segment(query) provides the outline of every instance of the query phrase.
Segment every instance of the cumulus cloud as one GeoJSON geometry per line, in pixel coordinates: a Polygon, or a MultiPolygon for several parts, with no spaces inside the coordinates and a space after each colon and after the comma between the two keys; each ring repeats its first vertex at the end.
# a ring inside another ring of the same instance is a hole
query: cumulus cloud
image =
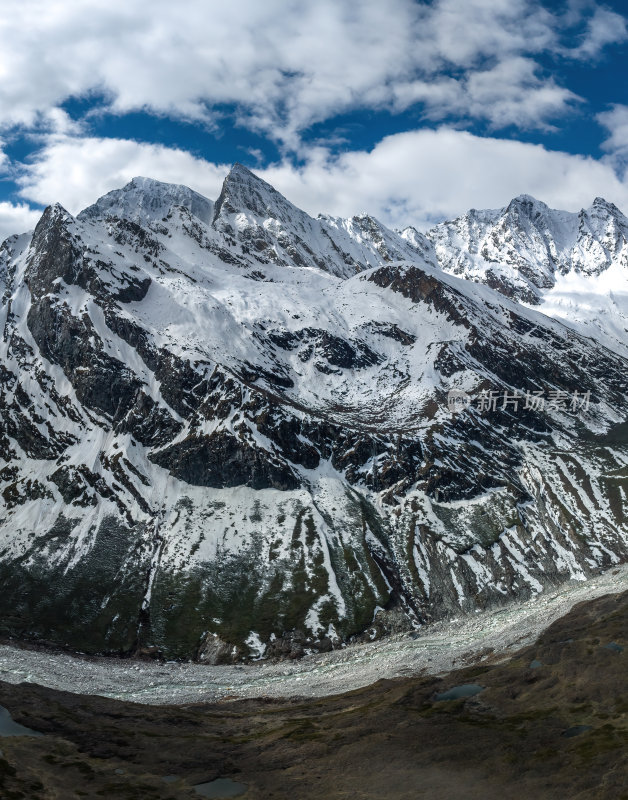
{"type": "Polygon", "coordinates": [[[22,197],[43,205],[59,202],[71,213],[77,213],[100,196],[113,189],[121,187],[137,175],[173,183],[183,183],[209,197],[217,196],[223,179],[229,170],[229,166],[212,164],[196,157],[183,150],[121,139],[88,137],[84,138],[61,135],[49,136],[47,143],[24,169],[17,180],[22,197]]]}
{"type": "Polygon", "coordinates": [[[512,125],[522,128],[552,129],[553,125],[549,121],[567,113],[581,101],[575,93],[557,84],[552,78],[539,78],[537,64],[531,59],[518,56],[505,59],[486,69],[477,69],[457,79],[442,76],[430,81],[420,80],[400,83],[392,88],[393,106],[398,110],[404,110],[416,103],[423,103],[426,119],[437,120],[443,117],[458,117],[465,114],[473,118],[487,121],[492,128],[497,129],[512,125]]]}
{"type": "Polygon", "coordinates": [[[41,214],[40,212],[32,209],[25,203],[14,204],[7,202],[0,202],[0,243],[7,237],[16,233],[20,233],[25,232],[34,228],[41,214]]]}
{"type": "MultiPolygon", "coordinates": [[[[3,200],[0,204],[0,244],[6,238],[12,234],[24,232],[34,227],[39,216],[39,212],[31,209],[29,205],[22,203],[14,204],[3,200]]],[[[6,175],[9,171],[11,166],[8,158],[4,152],[0,149],[0,174],[6,179],[6,175]]],[[[0,139],[0,148],[2,147],[3,143],[0,139]]]]}
{"type": "Polygon", "coordinates": [[[370,151],[348,152],[333,160],[323,148],[313,153],[307,164],[297,171],[288,163],[267,169],[262,175],[298,205],[313,213],[323,210],[344,216],[367,210],[392,227],[401,227],[411,224],[423,229],[436,221],[451,218],[471,208],[497,208],[506,205],[514,196],[524,193],[530,194],[556,208],[574,211],[589,205],[595,196],[603,196],[628,212],[628,185],[617,177],[611,165],[588,157],[547,150],[542,146],[507,140],[476,136],[464,131],[442,128],[437,130],[422,130],[389,136],[370,151]]]}
{"type": "Polygon", "coordinates": [[[500,62],[492,69],[476,72],[467,79],[467,93],[469,106],[474,117],[487,119],[495,129],[512,125],[522,128],[531,127],[551,127],[546,121],[567,112],[572,104],[576,103],[579,99],[574,93],[556,84],[553,79],[541,79],[537,73],[537,65],[529,58],[515,57],[500,62]]]}
{"type": "MultiPolygon", "coordinates": [[[[431,119],[442,119],[455,108],[459,116],[479,117],[496,126],[515,124],[543,126],[568,108],[574,97],[536,68],[535,56],[559,49],[565,18],[549,12],[539,0],[435,0],[429,3],[412,0],[316,0],[240,0],[235,4],[216,0],[133,0],[4,0],[0,34],[0,124],[35,126],[49,119],[52,110],[68,98],[97,94],[114,114],[141,109],[217,125],[225,108],[234,109],[240,123],[265,132],[296,149],[302,129],[340,112],[357,108],[401,108],[422,103],[431,119]]],[[[578,58],[595,57],[604,46],[621,38],[617,15],[598,7],[573,54],[578,58]]],[[[571,15],[569,25],[587,25],[585,12],[571,15]]]]}
{"type": "MultiPolygon", "coordinates": [[[[628,185],[617,177],[611,164],[591,158],[547,150],[544,146],[477,136],[450,127],[397,134],[383,139],[370,151],[351,151],[335,157],[324,147],[310,148],[304,162],[297,168],[289,160],[256,172],[297,205],[314,215],[323,212],[347,217],[366,210],[394,228],[411,224],[423,229],[435,221],[453,217],[471,208],[500,208],[521,192],[531,194],[554,207],[573,211],[588,205],[599,194],[628,211],[628,185]]],[[[183,151],[122,140],[55,136],[21,177],[23,196],[43,204],[59,201],[73,214],[93,202],[100,195],[127,182],[137,174],[188,185],[211,198],[216,198],[228,167],[199,159],[183,151]]]]}
{"type": "Polygon", "coordinates": [[[581,43],[571,54],[576,57],[583,59],[594,59],[601,53],[604,48],[611,44],[616,44],[626,41],[628,37],[627,20],[619,14],[608,9],[597,7],[590,18],[581,43]]]}
{"type": "Polygon", "coordinates": [[[609,135],[603,144],[603,148],[609,155],[609,161],[614,164],[618,171],[624,171],[628,166],[628,106],[619,104],[615,104],[611,110],[600,113],[597,117],[598,121],[608,130],[609,135]]]}

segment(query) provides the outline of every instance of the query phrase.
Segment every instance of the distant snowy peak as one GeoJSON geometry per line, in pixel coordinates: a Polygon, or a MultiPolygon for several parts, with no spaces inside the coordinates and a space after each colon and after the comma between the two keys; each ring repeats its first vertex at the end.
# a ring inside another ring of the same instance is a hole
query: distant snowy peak
{"type": "Polygon", "coordinates": [[[362,269],[396,261],[417,261],[434,266],[438,266],[433,244],[424,236],[415,230],[416,238],[407,238],[400,234],[389,229],[371,215],[364,213],[346,219],[322,215],[318,217],[327,228],[331,236],[343,244],[351,252],[362,269]]]}
{"type": "Polygon", "coordinates": [[[478,211],[473,209],[455,220],[438,224],[427,233],[427,237],[434,245],[439,264],[445,271],[476,281],[483,282],[509,296],[531,303],[539,303],[545,291],[555,286],[558,276],[573,272],[596,276],[615,265],[628,266],[628,219],[611,203],[597,197],[591,207],[574,213],[550,209],[546,204],[526,195],[520,195],[503,209],[478,211]]]}
{"type": "Polygon", "coordinates": [[[529,305],[537,306],[539,310],[624,355],[628,354],[628,220],[616,206],[598,197],[590,207],[575,213],[551,209],[545,204],[527,195],[521,195],[511,201],[506,208],[495,210],[471,210],[453,221],[441,223],[426,233],[433,244],[439,264],[444,271],[478,283],[483,283],[507,296],[529,305]]]}
{"type": "Polygon", "coordinates": [[[597,196],[590,208],[582,210],[578,216],[578,239],[571,255],[574,268],[578,271],[589,274],[597,274],[616,263],[628,269],[628,218],[614,205],[597,196]]]}
{"type": "Polygon", "coordinates": [[[431,265],[438,266],[439,264],[434,245],[432,241],[423,233],[419,232],[415,227],[411,226],[396,232],[398,236],[410,245],[414,251],[418,252],[425,262],[431,265]]]}
{"type": "Polygon", "coordinates": [[[111,216],[127,219],[138,224],[149,223],[163,220],[174,206],[182,206],[203,223],[209,224],[213,218],[214,206],[212,201],[184,185],[171,184],[144,177],[136,177],[122,188],[109,192],[79,214],[79,219],[102,219],[111,216]]]}

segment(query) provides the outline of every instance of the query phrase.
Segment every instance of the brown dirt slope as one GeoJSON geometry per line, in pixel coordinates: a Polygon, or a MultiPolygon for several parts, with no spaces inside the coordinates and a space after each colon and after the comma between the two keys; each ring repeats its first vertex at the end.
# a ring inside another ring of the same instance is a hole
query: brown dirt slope
{"type": "Polygon", "coordinates": [[[441,678],[413,678],[385,681],[347,694],[314,700],[247,700],[201,705],[151,707],[48,690],[35,685],[0,685],[0,703],[9,709],[16,721],[47,734],[44,738],[0,738],[0,799],[5,800],[70,800],[74,798],[193,798],[192,784],[228,775],[249,785],[246,800],[265,798],[305,800],[310,798],[475,800],[482,798],[586,800],[628,800],[628,592],[581,604],[553,625],[536,642],[506,662],[465,668],[441,678]],[[459,684],[478,683],[486,689],[472,698],[437,702],[435,695],[459,684]],[[174,783],[164,783],[163,776],[178,776],[174,783]],[[577,735],[578,727],[591,726],[577,735]]]}

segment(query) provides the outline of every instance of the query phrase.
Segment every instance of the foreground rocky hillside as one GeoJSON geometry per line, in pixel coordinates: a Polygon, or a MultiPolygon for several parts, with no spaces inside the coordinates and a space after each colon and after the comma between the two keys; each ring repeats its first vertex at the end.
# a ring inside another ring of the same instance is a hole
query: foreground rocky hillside
{"type": "MultiPolygon", "coordinates": [[[[311,218],[242,166],[235,165],[215,203],[186,188],[139,178],[74,217],[57,205],[46,209],[34,233],[9,238],[0,249],[0,570],[0,632],[98,652],[148,652],[212,662],[329,648],[354,635],[371,638],[391,629],[506,602],[573,578],[581,579],[626,558],[628,550],[628,359],[621,312],[605,325],[610,336],[594,339],[595,313],[567,324],[534,292],[516,288],[551,282],[551,276],[530,278],[515,224],[504,235],[522,257],[497,247],[495,260],[516,276],[512,286],[457,266],[470,240],[450,242],[452,228],[396,234],[366,215],[347,220],[311,218]],[[469,404],[452,413],[447,402],[450,389],[468,394],[469,404]]],[[[626,283],[625,245],[591,244],[586,268],[557,259],[553,275],[574,270],[593,287],[611,271],[626,283]]]]}
{"type": "Polygon", "coordinates": [[[0,682],[0,704],[10,712],[15,722],[43,735],[3,737],[0,758],[0,791],[3,797],[46,800],[51,796],[180,799],[198,797],[192,786],[222,779],[226,797],[241,792],[242,800],[335,797],[404,800],[420,797],[472,800],[493,797],[586,800],[620,800],[626,797],[625,778],[628,767],[628,698],[625,687],[627,593],[579,604],[545,631],[536,642],[506,659],[487,655],[482,663],[437,676],[417,676],[386,680],[344,694],[319,698],[273,699],[266,697],[228,702],[156,707],[58,691],[31,684],[10,685],[0,682]],[[470,685],[475,694],[466,697],[460,689],[470,685]]]}

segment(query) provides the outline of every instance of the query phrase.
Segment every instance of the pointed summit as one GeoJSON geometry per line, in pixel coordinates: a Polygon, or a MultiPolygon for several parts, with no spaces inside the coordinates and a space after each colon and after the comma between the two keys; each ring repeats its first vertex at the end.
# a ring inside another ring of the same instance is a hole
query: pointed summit
{"type": "Polygon", "coordinates": [[[527,194],[521,194],[512,199],[505,210],[505,214],[522,214],[530,218],[539,216],[539,214],[544,214],[549,211],[549,207],[543,202],[538,200],[532,196],[527,194]]]}
{"type": "Polygon", "coordinates": [[[38,242],[50,237],[50,232],[54,230],[56,231],[67,228],[68,224],[76,219],[59,203],[57,202],[46,207],[35,228],[33,234],[33,241],[38,242]]]}
{"type": "Polygon", "coordinates": [[[51,291],[56,280],[60,277],[67,284],[73,283],[77,272],[76,262],[78,250],[75,237],[76,219],[64,208],[58,202],[45,209],[34,231],[30,245],[31,251],[38,256],[30,260],[25,275],[25,280],[35,299],[51,291]]]}
{"type": "Polygon", "coordinates": [[[235,177],[239,175],[243,177],[246,177],[266,183],[262,179],[257,176],[248,168],[240,162],[235,162],[230,170],[229,175],[235,177]]]}
{"type": "Polygon", "coordinates": [[[612,203],[608,201],[602,197],[598,196],[593,199],[592,207],[603,207],[611,209],[617,209],[617,207],[612,203]]]}
{"type": "Polygon", "coordinates": [[[433,244],[424,233],[420,232],[414,226],[410,226],[398,232],[401,238],[419,253],[426,262],[436,268],[438,267],[438,259],[433,244]]]}
{"type": "Polygon", "coordinates": [[[613,203],[600,196],[596,196],[592,204],[588,209],[584,209],[585,213],[599,215],[600,213],[605,214],[625,220],[626,218],[619,208],[613,203]]]}
{"type": "Polygon", "coordinates": [[[523,205],[538,205],[542,206],[547,207],[546,204],[538,200],[533,196],[525,193],[521,193],[523,194],[517,195],[511,202],[511,206],[512,204],[523,205]]]}
{"type": "Polygon", "coordinates": [[[599,196],[593,200],[592,205],[587,208],[582,209],[579,215],[581,222],[593,232],[595,236],[605,238],[609,235],[610,229],[618,228],[617,233],[622,230],[622,237],[625,241],[628,236],[628,220],[624,214],[612,203],[599,196]]]}
{"type": "Polygon", "coordinates": [[[236,162],[224,180],[221,192],[215,204],[212,224],[220,226],[220,221],[234,214],[244,214],[249,218],[258,222],[269,219],[273,219],[288,225],[297,218],[311,218],[291,203],[273,187],[239,162],[236,162]]]}

